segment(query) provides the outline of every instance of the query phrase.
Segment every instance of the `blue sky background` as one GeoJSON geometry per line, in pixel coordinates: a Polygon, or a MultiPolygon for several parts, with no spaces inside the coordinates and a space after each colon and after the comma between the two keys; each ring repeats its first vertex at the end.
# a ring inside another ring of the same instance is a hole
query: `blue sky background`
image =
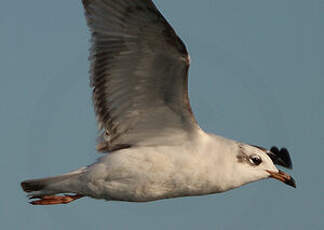
{"type": "Polygon", "coordinates": [[[21,180],[34,177],[50,176],[65,172],[93,162],[99,155],[95,154],[96,123],[90,97],[88,74],[88,64],[89,33],[86,25],[80,0],[55,0],[13,1],[3,0],[0,9],[0,134],[1,152],[0,171],[1,187],[0,210],[1,229],[139,229],[201,229],[222,230],[239,229],[324,229],[324,184],[323,175],[324,153],[323,149],[324,139],[324,88],[324,0],[203,0],[159,0],[155,2],[186,44],[191,54],[192,62],[190,73],[190,93],[191,103],[198,121],[205,130],[238,140],[267,147],[274,145],[285,146],[290,150],[295,169],[290,172],[297,180],[297,190],[273,180],[257,182],[223,194],[175,199],[142,204],[102,201],[85,198],[65,206],[37,207],[29,205],[25,196],[19,186],[21,180]]]}

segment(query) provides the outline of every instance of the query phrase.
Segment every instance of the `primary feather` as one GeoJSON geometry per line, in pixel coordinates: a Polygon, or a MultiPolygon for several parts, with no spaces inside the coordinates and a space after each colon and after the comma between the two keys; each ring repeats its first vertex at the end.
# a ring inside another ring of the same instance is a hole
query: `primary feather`
{"type": "Polygon", "coordinates": [[[168,23],[150,0],[139,0],[135,1],[123,0],[83,0],[87,20],[92,36],[91,42],[92,46],[90,55],[91,65],[90,73],[93,90],[93,100],[99,126],[102,133],[98,147],[99,151],[109,151],[138,144],[149,145],[154,143],[154,138],[159,138],[159,141],[169,142],[174,141],[168,137],[168,132],[182,132],[183,137],[192,129],[196,128],[196,123],[192,115],[188,97],[188,78],[189,58],[185,46],[168,23]]]}

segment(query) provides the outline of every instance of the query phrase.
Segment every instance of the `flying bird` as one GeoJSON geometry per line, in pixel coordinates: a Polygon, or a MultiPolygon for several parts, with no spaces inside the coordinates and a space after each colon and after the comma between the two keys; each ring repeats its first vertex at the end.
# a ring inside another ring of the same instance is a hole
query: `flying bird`
{"type": "Polygon", "coordinates": [[[278,169],[275,165],[292,168],[292,164],[287,149],[274,147],[270,149],[243,143],[205,132],[199,126],[191,109],[188,96],[188,74],[190,59],[185,45],[151,0],[82,0],[88,25],[91,33],[90,66],[90,83],[93,90],[93,102],[100,133],[96,151],[106,153],[93,164],[59,176],[22,181],[21,186],[30,198],[33,205],[65,204],[86,196],[97,199],[136,202],[148,202],[162,199],[224,192],[252,182],[267,178],[275,178],[291,186],[296,187],[294,179],[286,173],[278,169]]]}

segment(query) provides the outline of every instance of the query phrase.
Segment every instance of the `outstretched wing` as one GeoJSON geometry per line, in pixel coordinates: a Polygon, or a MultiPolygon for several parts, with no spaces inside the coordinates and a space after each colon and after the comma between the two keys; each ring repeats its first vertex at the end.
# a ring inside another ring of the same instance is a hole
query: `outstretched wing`
{"type": "Polygon", "coordinates": [[[198,126],[192,114],[188,97],[188,79],[189,57],[184,44],[158,10],[151,0],[83,0],[88,25],[92,34],[92,44],[90,57],[91,63],[91,87],[93,87],[93,100],[99,128],[102,132],[98,150],[104,152],[135,145],[171,144],[184,139],[197,130],[198,126]]]}

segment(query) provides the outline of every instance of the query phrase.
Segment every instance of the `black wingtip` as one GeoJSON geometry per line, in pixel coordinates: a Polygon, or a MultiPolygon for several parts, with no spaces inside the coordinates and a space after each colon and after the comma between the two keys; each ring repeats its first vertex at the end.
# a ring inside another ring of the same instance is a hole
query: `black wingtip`
{"type": "Polygon", "coordinates": [[[293,167],[289,152],[288,151],[286,148],[281,148],[279,151],[279,148],[275,146],[273,146],[268,153],[269,157],[271,158],[274,163],[275,164],[276,164],[289,169],[292,169],[293,167]]]}

